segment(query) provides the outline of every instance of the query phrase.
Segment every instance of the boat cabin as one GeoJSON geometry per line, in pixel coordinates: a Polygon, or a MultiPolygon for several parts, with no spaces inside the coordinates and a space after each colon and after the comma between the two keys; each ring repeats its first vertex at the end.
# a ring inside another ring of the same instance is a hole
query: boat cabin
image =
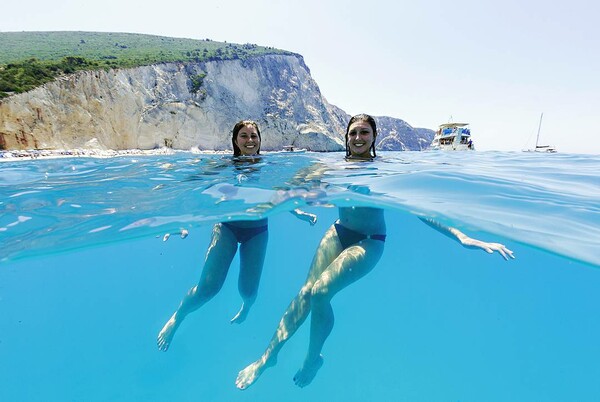
{"type": "Polygon", "coordinates": [[[473,150],[474,146],[471,137],[471,133],[468,123],[446,123],[441,125],[435,134],[435,135],[430,147],[431,149],[450,150],[473,150]]]}

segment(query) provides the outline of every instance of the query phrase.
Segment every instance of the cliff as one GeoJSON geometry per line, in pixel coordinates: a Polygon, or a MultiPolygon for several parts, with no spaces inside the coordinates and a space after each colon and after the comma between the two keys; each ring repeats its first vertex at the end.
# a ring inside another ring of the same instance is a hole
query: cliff
{"type": "MultiPolygon", "coordinates": [[[[264,150],[278,150],[287,145],[318,151],[342,150],[345,127],[349,116],[342,110],[327,103],[300,55],[266,55],[244,59],[158,64],[128,69],[87,71],[64,76],[28,92],[3,99],[0,103],[0,149],[59,149],[86,148],[109,149],[151,149],[165,146],[180,149],[228,150],[231,146],[231,127],[242,118],[257,120],[261,129],[264,150]]],[[[378,141],[379,148],[389,150],[421,149],[432,139],[433,131],[421,132],[399,119],[379,117],[378,121],[380,134],[378,141]]]]}
{"type": "Polygon", "coordinates": [[[429,146],[434,136],[434,131],[429,129],[419,128],[414,128],[406,122],[400,119],[384,116],[376,117],[376,121],[378,125],[378,131],[379,137],[376,143],[376,148],[380,150],[392,151],[423,150],[429,146]]]}

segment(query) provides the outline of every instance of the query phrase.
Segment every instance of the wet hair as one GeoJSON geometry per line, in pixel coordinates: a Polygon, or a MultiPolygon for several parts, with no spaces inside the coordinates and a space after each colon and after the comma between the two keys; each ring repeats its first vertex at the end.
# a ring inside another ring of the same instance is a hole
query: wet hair
{"type": "Polygon", "coordinates": [[[377,136],[377,130],[375,121],[373,117],[367,114],[359,114],[352,117],[349,122],[347,126],[345,137],[346,157],[350,157],[351,155],[350,149],[348,145],[348,136],[350,127],[353,123],[358,122],[364,122],[368,123],[371,127],[373,132],[373,142],[369,151],[372,152],[372,158],[376,157],[375,145],[375,141],[377,136]]]}
{"type": "MultiPolygon", "coordinates": [[[[253,126],[256,130],[260,141],[262,142],[260,131],[258,125],[255,121],[249,120],[242,120],[235,124],[232,133],[232,144],[234,152],[234,156],[241,156],[241,151],[237,145],[236,140],[239,132],[243,127],[248,125],[253,126]]],[[[260,154],[260,143],[257,151],[256,154],[260,154]]]]}

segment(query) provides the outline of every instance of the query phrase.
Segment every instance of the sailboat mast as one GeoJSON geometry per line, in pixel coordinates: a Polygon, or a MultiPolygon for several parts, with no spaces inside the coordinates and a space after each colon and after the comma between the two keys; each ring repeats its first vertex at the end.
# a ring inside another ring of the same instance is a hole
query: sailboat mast
{"type": "Polygon", "coordinates": [[[536,149],[538,146],[539,142],[539,138],[540,132],[542,121],[543,115],[543,111],[541,114],[539,123],[538,128],[536,142],[536,149]]]}

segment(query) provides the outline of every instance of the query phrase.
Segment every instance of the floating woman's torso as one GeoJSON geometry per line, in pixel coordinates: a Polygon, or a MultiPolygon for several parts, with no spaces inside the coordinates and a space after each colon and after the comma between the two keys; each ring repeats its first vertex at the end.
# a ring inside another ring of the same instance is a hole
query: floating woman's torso
{"type": "Polygon", "coordinates": [[[366,235],[379,234],[386,234],[386,227],[384,219],[383,209],[367,207],[339,207],[339,222],[347,228],[366,235]]]}

